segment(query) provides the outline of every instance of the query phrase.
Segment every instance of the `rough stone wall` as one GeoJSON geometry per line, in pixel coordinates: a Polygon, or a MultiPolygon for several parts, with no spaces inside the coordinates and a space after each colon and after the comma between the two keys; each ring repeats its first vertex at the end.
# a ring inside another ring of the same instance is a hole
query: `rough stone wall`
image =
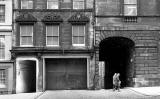
{"type": "Polygon", "coordinates": [[[98,57],[99,51],[99,43],[104,39],[108,37],[112,37],[117,36],[129,38],[135,42],[135,46],[134,61],[133,60],[134,66],[134,76],[133,80],[134,82],[133,86],[137,87],[146,86],[159,86],[160,79],[159,75],[160,75],[159,69],[160,71],[160,52],[159,47],[160,49],[159,42],[160,37],[159,33],[160,31],[159,21],[160,23],[159,9],[158,4],[160,4],[159,0],[138,0],[138,8],[137,22],[124,22],[123,9],[122,11],[123,6],[121,0],[96,0],[96,23],[95,38],[96,54],[97,58],[96,65],[96,69],[100,69],[98,67],[98,63],[99,55],[98,57]],[[109,5],[111,6],[105,6],[105,4],[109,5]],[[109,10],[112,9],[111,11],[109,10]]]}

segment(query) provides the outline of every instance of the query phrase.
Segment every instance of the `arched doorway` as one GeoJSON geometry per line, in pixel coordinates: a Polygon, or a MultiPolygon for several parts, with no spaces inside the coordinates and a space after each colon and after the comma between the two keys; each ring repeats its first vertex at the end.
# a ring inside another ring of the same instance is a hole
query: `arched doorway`
{"type": "Polygon", "coordinates": [[[100,48],[99,52],[100,56],[99,55],[100,59],[98,60],[106,62],[105,63],[105,76],[104,81],[105,89],[109,89],[112,88],[112,78],[115,72],[116,73],[120,73],[120,79],[122,83],[121,85],[122,87],[126,87],[131,86],[134,71],[134,67],[132,63],[133,58],[134,46],[134,42],[130,39],[123,37],[110,37],[105,39],[100,42],[100,48]]]}

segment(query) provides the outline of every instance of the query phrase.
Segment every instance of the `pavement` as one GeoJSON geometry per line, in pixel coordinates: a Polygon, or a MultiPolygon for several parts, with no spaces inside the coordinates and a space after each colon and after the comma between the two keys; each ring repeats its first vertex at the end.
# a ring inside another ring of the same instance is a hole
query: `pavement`
{"type": "Polygon", "coordinates": [[[160,87],[145,87],[133,88],[130,87],[122,89],[121,88],[120,92],[116,91],[114,91],[111,89],[107,90],[103,89],[99,90],[48,90],[44,92],[28,93],[13,94],[7,95],[0,95],[0,99],[160,99],[160,87]]]}

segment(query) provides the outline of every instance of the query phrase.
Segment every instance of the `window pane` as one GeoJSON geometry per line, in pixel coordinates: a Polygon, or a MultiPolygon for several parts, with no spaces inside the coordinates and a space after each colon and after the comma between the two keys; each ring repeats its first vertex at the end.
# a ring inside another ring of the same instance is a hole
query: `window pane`
{"type": "Polygon", "coordinates": [[[47,26],[46,30],[47,29],[46,31],[47,33],[47,36],[58,36],[59,34],[59,27],[57,26],[47,26]]]}
{"type": "Polygon", "coordinates": [[[80,37],[73,37],[73,44],[78,44],[78,38],[80,37]]]}
{"type": "Polygon", "coordinates": [[[4,69],[0,69],[0,88],[6,88],[6,70],[4,69]]]}
{"type": "Polygon", "coordinates": [[[137,4],[137,0],[124,0],[124,4],[137,4]]]}
{"type": "Polygon", "coordinates": [[[19,28],[22,28],[20,30],[21,36],[32,36],[33,32],[33,26],[29,25],[23,25],[19,28]]]}
{"type": "Polygon", "coordinates": [[[5,49],[4,48],[0,48],[0,59],[5,59],[5,49]]]}
{"type": "Polygon", "coordinates": [[[73,30],[72,33],[73,31],[73,36],[78,36],[80,34],[78,33],[79,27],[77,26],[73,26],[73,30]]]}
{"type": "Polygon", "coordinates": [[[61,5],[61,9],[71,9],[71,0],[62,0],[61,5]]]}
{"type": "Polygon", "coordinates": [[[5,5],[0,5],[0,22],[5,22],[5,5]]]}
{"type": "Polygon", "coordinates": [[[21,37],[21,45],[32,45],[32,37],[31,37],[23,36],[25,37],[21,37]]]}
{"type": "Polygon", "coordinates": [[[124,10],[124,15],[129,16],[136,16],[137,14],[137,7],[133,5],[125,5],[124,10]]]}
{"type": "Polygon", "coordinates": [[[73,3],[73,9],[84,9],[84,0],[74,0],[73,3]]]}
{"type": "Polygon", "coordinates": [[[79,44],[84,44],[84,37],[79,37],[79,44]]]}
{"type": "Polygon", "coordinates": [[[53,36],[58,36],[59,32],[58,26],[53,26],[53,36]]]}
{"type": "Polygon", "coordinates": [[[57,1],[59,0],[47,0],[47,8],[50,9],[58,9],[59,2],[57,1]]]}
{"type": "Polygon", "coordinates": [[[79,36],[84,36],[84,26],[79,26],[79,36]]]}
{"type": "Polygon", "coordinates": [[[47,37],[47,45],[58,45],[59,42],[58,37],[47,37]]]}
{"type": "Polygon", "coordinates": [[[34,1],[30,0],[28,2],[28,9],[32,9],[33,7],[33,2],[34,1]]]}
{"type": "Polygon", "coordinates": [[[0,59],[5,59],[5,36],[0,36],[0,59]]]}
{"type": "Polygon", "coordinates": [[[5,36],[0,36],[0,48],[4,48],[5,46],[5,36]]]}
{"type": "Polygon", "coordinates": [[[22,0],[21,3],[21,8],[24,9],[32,9],[33,7],[33,0],[22,0]]]}
{"type": "Polygon", "coordinates": [[[52,26],[47,26],[46,28],[47,36],[53,36],[53,30],[52,26]]]}

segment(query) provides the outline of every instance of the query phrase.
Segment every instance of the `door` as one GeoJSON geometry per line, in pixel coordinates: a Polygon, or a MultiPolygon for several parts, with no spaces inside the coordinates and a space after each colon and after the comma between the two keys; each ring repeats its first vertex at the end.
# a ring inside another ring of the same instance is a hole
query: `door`
{"type": "Polygon", "coordinates": [[[86,89],[87,85],[87,59],[81,59],[83,58],[75,59],[71,58],[73,59],[46,59],[46,90],[56,90],[73,89],[86,89]]]}
{"type": "Polygon", "coordinates": [[[19,63],[20,69],[17,76],[18,81],[17,82],[17,90],[16,88],[17,93],[21,93],[25,92],[29,93],[27,92],[36,92],[36,61],[28,60],[23,60],[25,61],[20,61],[19,63]]]}

